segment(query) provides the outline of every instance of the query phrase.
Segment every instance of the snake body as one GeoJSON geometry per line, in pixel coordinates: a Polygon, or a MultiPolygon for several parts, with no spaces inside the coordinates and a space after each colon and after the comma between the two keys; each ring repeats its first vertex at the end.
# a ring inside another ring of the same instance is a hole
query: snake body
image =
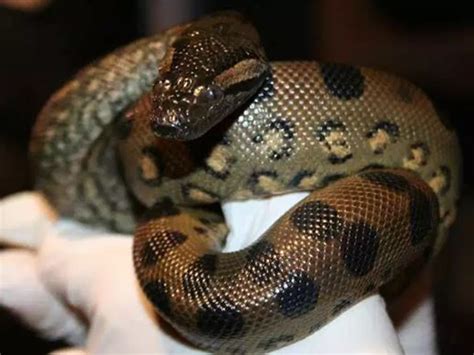
{"type": "Polygon", "coordinates": [[[223,14],[202,19],[136,42],[87,67],[51,98],[39,116],[32,142],[32,155],[39,187],[64,215],[92,224],[127,232],[135,229],[137,215],[146,210],[134,234],[134,260],[136,273],[144,292],[162,316],[190,341],[206,350],[233,353],[270,351],[306,337],[351,305],[370,294],[418,260],[427,260],[439,250],[455,215],[460,181],[460,151],[455,133],[447,121],[441,118],[425,94],[407,81],[379,71],[346,65],[310,62],[267,62],[252,26],[234,14],[223,14]],[[220,252],[228,230],[217,203],[269,196],[297,191],[310,191],[309,196],[288,211],[258,241],[243,250],[230,253],[220,252]]]}

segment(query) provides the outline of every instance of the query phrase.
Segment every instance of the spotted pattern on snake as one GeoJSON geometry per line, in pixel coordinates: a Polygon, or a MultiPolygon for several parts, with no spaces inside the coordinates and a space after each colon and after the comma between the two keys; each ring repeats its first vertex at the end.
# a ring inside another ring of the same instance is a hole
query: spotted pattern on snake
{"type": "Polygon", "coordinates": [[[135,231],[133,255],[136,273],[145,294],[163,317],[186,338],[201,348],[215,352],[238,353],[271,351],[304,338],[402,272],[413,261],[439,252],[455,216],[460,182],[460,155],[457,137],[445,118],[440,118],[428,97],[411,83],[384,72],[342,64],[307,62],[267,62],[253,26],[237,15],[226,13],[204,18],[132,44],[87,67],[51,98],[41,113],[32,140],[32,156],[38,186],[63,215],[124,232],[135,231]],[[267,197],[298,191],[310,191],[309,196],[288,211],[251,246],[237,252],[223,253],[221,249],[229,230],[217,204],[228,201],[267,197]]]}

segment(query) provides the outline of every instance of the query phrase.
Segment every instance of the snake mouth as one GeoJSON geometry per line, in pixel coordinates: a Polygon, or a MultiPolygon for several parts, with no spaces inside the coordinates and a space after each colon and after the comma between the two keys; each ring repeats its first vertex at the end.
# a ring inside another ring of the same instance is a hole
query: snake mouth
{"type": "Polygon", "coordinates": [[[183,123],[184,119],[181,116],[177,110],[172,110],[167,107],[165,102],[160,105],[153,108],[152,115],[150,119],[151,129],[155,135],[161,138],[177,140],[187,140],[192,138],[188,137],[194,133],[189,129],[188,125],[183,123]]]}
{"type": "Polygon", "coordinates": [[[178,126],[154,122],[152,125],[153,131],[155,135],[161,138],[173,140],[183,141],[187,141],[197,139],[207,132],[205,131],[189,129],[189,127],[181,125],[178,126]]]}
{"type": "Polygon", "coordinates": [[[186,140],[191,139],[193,138],[189,138],[186,130],[180,127],[158,123],[154,123],[153,126],[153,132],[158,136],[162,138],[178,140],[186,140]]]}
{"type": "Polygon", "coordinates": [[[196,122],[189,122],[189,119],[183,118],[176,118],[176,115],[167,114],[165,115],[155,115],[151,120],[151,129],[156,136],[162,138],[183,141],[194,140],[204,135],[208,131],[215,125],[210,124],[209,120],[204,118],[201,119],[196,122]],[[156,117],[167,117],[167,119],[161,119],[156,117]]]}

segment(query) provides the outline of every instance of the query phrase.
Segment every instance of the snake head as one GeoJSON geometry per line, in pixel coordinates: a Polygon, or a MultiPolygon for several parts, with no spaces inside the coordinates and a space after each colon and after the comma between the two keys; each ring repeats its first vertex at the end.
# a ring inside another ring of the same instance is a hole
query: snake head
{"type": "Polygon", "coordinates": [[[168,51],[159,69],[159,79],[155,84],[151,93],[152,104],[151,125],[153,132],[159,137],[181,140],[188,140],[197,138],[201,136],[240,106],[254,94],[262,84],[269,72],[269,66],[261,50],[250,41],[246,41],[242,38],[231,37],[206,29],[195,29],[183,34],[175,41],[168,51]]]}

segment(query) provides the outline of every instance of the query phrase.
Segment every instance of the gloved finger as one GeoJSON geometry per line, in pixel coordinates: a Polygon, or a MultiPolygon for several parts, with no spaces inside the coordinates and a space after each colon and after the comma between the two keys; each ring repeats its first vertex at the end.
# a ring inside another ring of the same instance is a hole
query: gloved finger
{"type": "Polygon", "coordinates": [[[85,326],[76,315],[49,291],[41,281],[38,274],[36,254],[26,250],[7,250],[0,253],[0,304],[14,313],[28,325],[39,332],[43,336],[48,339],[64,339],[73,344],[77,344],[83,342],[85,338],[85,326]]]}
{"type": "Polygon", "coordinates": [[[303,340],[273,352],[273,354],[283,355],[284,354],[309,354],[313,353],[324,354],[372,354],[377,355],[388,354],[392,355],[397,354],[404,354],[396,332],[386,310],[384,301],[380,295],[373,295],[356,304],[345,311],[319,330],[303,340]]]}
{"type": "Polygon", "coordinates": [[[121,237],[111,234],[102,234],[98,231],[94,237],[89,237],[80,238],[76,235],[69,235],[67,239],[62,236],[52,233],[45,237],[38,254],[38,270],[41,279],[55,295],[74,307],[80,308],[87,318],[92,318],[95,311],[95,306],[91,300],[100,298],[102,293],[110,284],[114,284],[117,279],[121,280],[121,270],[123,266],[131,257],[131,238],[121,237]],[[127,255],[123,250],[124,248],[128,251],[127,255]]]}
{"type": "Polygon", "coordinates": [[[42,241],[43,236],[47,234],[52,227],[57,218],[55,211],[44,198],[41,194],[34,192],[26,192],[16,194],[0,200],[0,242],[6,244],[36,249],[42,241]]]}
{"type": "Polygon", "coordinates": [[[222,206],[226,221],[230,228],[230,233],[227,239],[224,251],[228,252],[238,250],[246,247],[256,240],[280,217],[287,212],[289,208],[308,196],[308,192],[301,192],[277,196],[266,199],[258,199],[254,200],[226,202],[222,206]]]}
{"type": "Polygon", "coordinates": [[[143,295],[136,280],[132,260],[132,238],[115,235],[100,235],[95,238],[76,240],[67,240],[54,236],[49,236],[41,249],[40,266],[41,277],[51,290],[60,298],[80,309],[89,321],[89,335],[84,349],[89,353],[172,353],[193,352],[193,348],[180,342],[162,330],[156,314],[143,295]]]}
{"type": "Polygon", "coordinates": [[[435,331],[434,308],[432,297],[426,297],[403,323],[399,329],[399,333],[400,341],[406,354],[437,354],[437,345],[435,340],[436,336],[435,331]]]}

